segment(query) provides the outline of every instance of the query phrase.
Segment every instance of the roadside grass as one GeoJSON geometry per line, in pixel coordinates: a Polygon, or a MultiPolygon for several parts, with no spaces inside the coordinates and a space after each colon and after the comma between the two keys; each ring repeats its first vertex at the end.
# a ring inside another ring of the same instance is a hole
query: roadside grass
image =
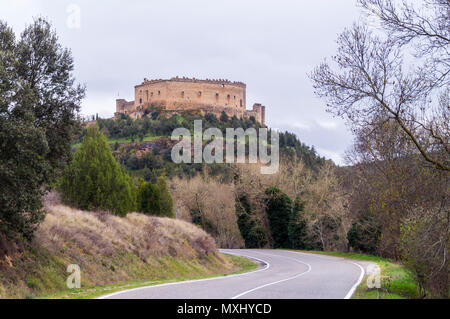
{"type": "Polygon", "coordinates": [[[420,297],[418,284],[413,274],[402,265],[394,261],[384,258],[372,255],[368,255],[352,253],[334,252],[310,251],[302,251],[302,252],[315,254],[326,255],[364,261],[374,262],[381,268],[381,288],[369,288],[367,285],[367,274],[352,297],[354,299],[416,299],[420,297]]]}
{"type": "Polygon", "coordinates": [[[157,280],[133,281],[101,286],[89,287],[56,293],[39,297],[39,299],[90,299],[113,293],[119,291],[168,283],[172,283],[190,280],[197,280],[201,279],[214,278],[239,274],[251,271],[257,268],[257,264],[246,258],[230,255],[220,254],[220,256],[230,263],[235,265],[235,271],[229,273],[225,273],[202,275],[195,275],[191,274],[201,272],[201,267],[180,261],[173,258],[169,258],[161,262],[167,267],[177,269],[178,274],[183,274],[172,278],[157,280]]]}
{"type": "Polygon", "coordinates": [[[195,225],[180,220],[130,213],[125,217],[119,217],[103,212],[89,212],[79,210],[59,204],[57,200],[48,198],[44,202],[47,215],[36,231],[33,241],[11,252],[6,259],[0,259],[0,298],[89,298],[115,291],[155,283],[208,277],[246,271],[257,266],[248,260],[221,255],[217,251],[214,239],[195,225]],[[82,290],[76,291],[71,290],[65,285],[69,275],[67,269],[70,264],[80,265],[82,290]]]}

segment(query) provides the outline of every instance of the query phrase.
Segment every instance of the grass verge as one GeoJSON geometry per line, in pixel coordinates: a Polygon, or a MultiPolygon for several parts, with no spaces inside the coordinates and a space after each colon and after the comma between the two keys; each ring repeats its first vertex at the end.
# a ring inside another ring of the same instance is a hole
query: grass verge
{"type": "Polygon", "coordinates": [[[40,299],[90,299],[102,296],[108,294],[124,290],[168,283],[202,279],[233,275],[248,272],[257,268],[257,264],[249,259],[241,257],[221,254],[221,257],[225,259],[228,262],[235,265],[235,271],[230,273],[224,273],[204,275],[199,275],[187,274],[183,276],[179,276],[162,280],[151,280],[126,282],[109,285],[81,288],[40,297],[40,299]]]}
{"type": "Polygon", "coordinates": [[[326,255],[364,261],[373,262],[379,266],[381,270],[381,288],[369,288],[367,285],[367,274],[357,289],[352,298],[355,299],[415,299],[420,297],[418,285],[413,274],[400,264],[388,259],[376,256],[359,254],[354,253],[334,252],[310,251],[302,251],[302,252],[315,254],[326,255]]]}

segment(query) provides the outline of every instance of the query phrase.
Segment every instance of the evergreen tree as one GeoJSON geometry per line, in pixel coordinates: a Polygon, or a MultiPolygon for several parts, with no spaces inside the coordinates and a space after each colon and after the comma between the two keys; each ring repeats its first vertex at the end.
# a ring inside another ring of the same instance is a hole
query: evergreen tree
{"type": "Polygon", "coordinates": [[[96,125],[89,128],[78,151],[76,153],[73,161],[66,170],[62,179],[61,185],[61,189],[64,199],[69,203],[81,209],[91,210],[96,209],[104,209],[109,210],[118,215],[123,216],[132,211],[136,208],[135,190],[131,177],[126,174],[115,160],[106,139],[104,135],[100,133],[96,125]]]}
{"type": "Polygon", "coordinates": [[[223,123],[227,123],[229,120],[229,118],[227,114],[223,111],[222,112],[220,117],[220,121],[223,123]]]}
{"type": "Polygon", "coordinates": [[[167,186],[166,178],[164,176],[160,176],[157,181],[157,185],[159,189],[160,193],[160,216],[166,216],[171,218],[175,218],[175,214],[173,206],[173,200],[170,192],[167,186]]]}
{"type": "Polygon", "coordinates": [[[236,207],[237,221],[240,232],[245,242],[245,248],[259,248],[263,247],[267,245],[267,237],[264,228],[255,216],[251,215],[251,207],[248,200],[246,195],[241,195],[236,201],[236,207]]]}
{"type": "Polygon", "coordinates": [[[381,238],[381,226],[370,212],[362,212],[358,217],[353,223],[347,234],[347,238],[350,246],[356,250],[364,253],[375,254],[377,251],[377,247],[379,242],[381,238]]]}
{"type": "Polygon", "coordinates": [[[298,195],[295,200],[294,205],[288,226],[288,233],[289,237],[290,247],[296,249],[308,249],[308,236],[307,223],[305,215],[304,208],[305,202],[301,200],[301,199],[298,195]]]}
{"type": "Polygon", "coordinates": [[[138,211],[145,214],[153,215],[157,216],[161,216],[161,193],[157,185],[151,183],[151,182],[146,183],[142,179],[138,188],[137,196],[138,206],[138,211]]]}
{"type": "Polygon", "coordinates": [[[39,18],[26,28],[17,40],[11,28],[0,20],[0,233],[9,236],[21,235],[29,240],[38,224],[44,217],[41,200],[48,186],[52,183],[71,157],[71,140],[78,127],[77,115],[84,92],[84,88],[76,85],[73,75],[73,61],[70,51],[59,44],[58,39],[50,24],[43,19],[39,18]]]}
{"type": "Polygon", "coordinates": [[[273,187],[267,189],[265,193],[266,194],[265,203],[266,212],[269,222],[270,232],[272,237],[274,241],[274,248],[285,248],[289,247],[288,223],[292,213],[292,201],[287,195],[277,188],[273,187]]]}

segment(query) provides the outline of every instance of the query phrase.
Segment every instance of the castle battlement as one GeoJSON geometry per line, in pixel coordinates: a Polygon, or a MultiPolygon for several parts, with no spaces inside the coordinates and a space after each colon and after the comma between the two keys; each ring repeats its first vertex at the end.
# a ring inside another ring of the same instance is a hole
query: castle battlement
{"type": "Polygon", "coordinates": [[[135,86],[135,100],[130,102],[123,99],[116,100],[116,113],[121,114],[127,114],[136,119],[144,116],[144,110],[151,106],[158,107],[166,110],[175,111],[198,110],[204,114],[211,113],[219,115],[224,112],[231,116],[236,116],[242,118],[248,118],[252,116],[260,123],[265,125],[265,107],[260,104],[255,104],[251,110],[246,110],[246,84],[242,82],[238,82],[221,79],[200,79],[181,77],[175,77],[170,79],[156,79],[150,80],[146,79],[140,84],[135,86]]]}
{"type": "Polygon", "coordinates": [[[242,82],[236,81],[232,81],[224,79],[200,79],[184,77],[172,77],[174,78],[166,79],[155,79],[149,80],[145,78],[143,82],[140,84],[135,86],[135,87],[139,87],[151,84],[153,84],[165,82],[184,82],[199,83],[222,84],[238,86],[245,88],[246,88],[246,84],[242,82]]]}

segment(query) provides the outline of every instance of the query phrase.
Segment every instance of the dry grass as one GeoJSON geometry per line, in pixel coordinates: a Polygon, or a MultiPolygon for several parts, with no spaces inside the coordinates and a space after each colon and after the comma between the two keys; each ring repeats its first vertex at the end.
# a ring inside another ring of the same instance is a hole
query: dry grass
{"type": "Polygon", "coordinates": [[[225,260],[218,254],[214,239],[196,226],[183,221],[149,216],[135,213],[128,214],[125,218],[116,217],[105,212],[85,212],[59,204],[53,193],[47,200],[45,206],[48,213],[44,221],[36,232],[34,241],[23,250],[2,258],[7,262],[0,263],[0,297],[22,297],[49,294],[66,290],[65,283],[67,277],[66,268],[69,264],[79,264],[82,271],[82,286],[87,287],[137,280],[157,280],[189,275],[207,275],[219,272],[231,272],[236,270],[234,265],[225,260]]]}

